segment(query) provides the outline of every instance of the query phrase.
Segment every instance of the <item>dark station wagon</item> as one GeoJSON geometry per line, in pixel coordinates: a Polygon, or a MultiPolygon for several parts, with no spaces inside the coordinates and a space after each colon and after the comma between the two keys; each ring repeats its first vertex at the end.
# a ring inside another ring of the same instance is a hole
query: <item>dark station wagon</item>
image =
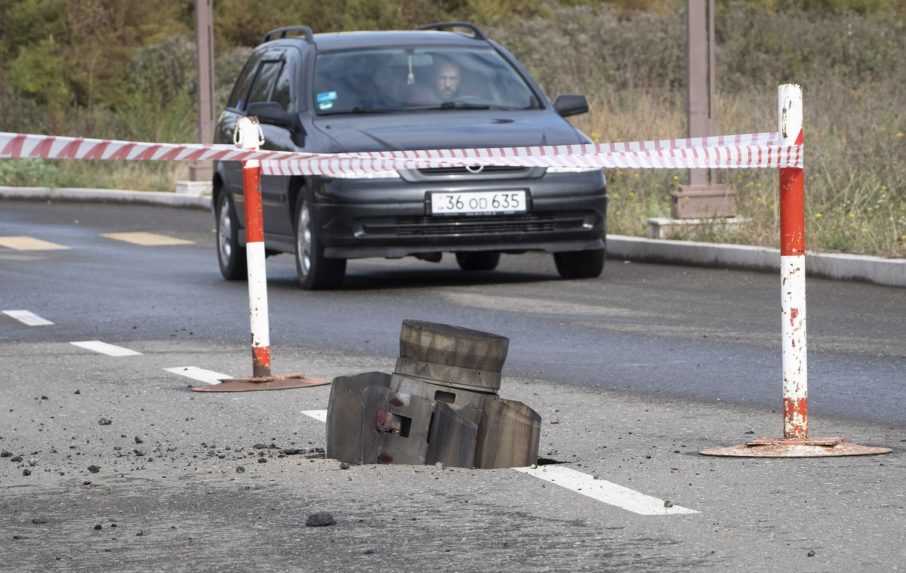
{"type": "MultiPolygon", "coordinates": [[[[313,152],[352,152],[573,144],[588,143],[589,139],[563,118],[589,111],[583,96],[561,96],[552,104],[514,56],[469,23],[457,22],[430,25],[415,31],[363,32],[315,34],[305,25],[272,30],[252,54],[236,82],[217,127],[217,143],[231,143],[238,119],[255,115],[261,123],[265,140],[262,149],[313,152]]],[[[552,252],[561,277],[588,278],[600,276],[605,258],[606,185],[602,170],[478,166],[395,171],[363,179],[265,176],[261,179],[267,253],[294,253],[300,285],[305,289],[334,288],[342,283],[348,258],[412,256],[438,262],[444,252],[452,252],[463,271],[493,271],[503,253],[552,252]]],[[[244,220],[241,163],[217,162],[213,184],[219,264],[224,278],[235,280],[245,277],[244,220]]]]}

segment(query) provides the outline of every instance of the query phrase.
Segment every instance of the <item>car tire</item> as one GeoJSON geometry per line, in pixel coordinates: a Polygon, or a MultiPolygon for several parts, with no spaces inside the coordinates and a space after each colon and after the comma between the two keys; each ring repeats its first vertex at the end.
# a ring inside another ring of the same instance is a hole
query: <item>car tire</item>
{"type": "Polygon", "coordinates": [[[313,216],[315,212],[309,209],[309,201],[299,198],[295,216],[295,254],[298,282],[301,288],[308,290],[320,290],[338,288],[342,283],[345,276],[347,260],[343,259],[326,258],[323,254],[324,250],[320,240],[320,226],[313,216]]]}
{"type": "Polygon", "coordinates": [[[492,271],[498,266],[501,256],[499,252],[458,252],[455,254],[458,265],[463,271],[492,271]]]}
{"type": "Polygon", "coordinates": [[[216,214],[216,242],[219,267],[224,279],[232,281],[247,279],[247,269],[246,248],[239,243],[239,220],[236,214],[234,204],[229,192],[223,190],[218,196],[216,214]]]}
{"type": "Polygon", "coordinates": [[[600,276],[603,270],[605,262],[605,249],[599,249],[597,250],[562,252],[554,254],[555,265],[560,276],[566,279],[583,279],[596,278],[600,276]]]}

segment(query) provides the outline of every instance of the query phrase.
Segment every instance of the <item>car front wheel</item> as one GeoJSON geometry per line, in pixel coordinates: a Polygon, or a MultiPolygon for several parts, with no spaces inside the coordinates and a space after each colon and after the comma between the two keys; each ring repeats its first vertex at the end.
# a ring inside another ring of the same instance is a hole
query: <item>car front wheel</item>
{"type": "Polygon", "coordinates": [[[227,280],[241,280],[247,278],[246,255],[246,249],[239,244],[239,222],[235,212],[234,204],[230,195],[227,191],[222,191],[218,197],[216,216],[216,230],[218,263],[223,277],[227,280]]]}
{"type": "Polygon", "coordinates": [[[558,272],[561,277],[567,279],[582,279],[595,278],[601,275],[604,267],[605,259],[605,249],[595,250],[554,253],[555,264],[558,272]]]}
{"type": "Polygon", "coordinates": [[[296,215],[296,246],[295,253],[298,281],[302,289],[310,290],[330,289],[339,287],[344,279],[347,259],[332,259],[323,257],[323,247],[320,241],[318,224],[313,218],[313,212],[309,207],[308,201],[300,200],[296,215]]]}

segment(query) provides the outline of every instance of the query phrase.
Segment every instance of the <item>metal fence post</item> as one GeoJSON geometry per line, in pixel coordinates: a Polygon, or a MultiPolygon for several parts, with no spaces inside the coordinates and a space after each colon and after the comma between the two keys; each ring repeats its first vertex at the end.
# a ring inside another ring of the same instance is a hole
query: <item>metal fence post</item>
{"type": "MultiPolygon", "coordinates": [[[[265,251],[263,223],[263,211],[260,186],[261,172],[260,162],[256,159],[243,161],[243,191],[245,207],[246,246],[248,277],[249,307],[252,345],[253,377],[271,377],[271,365],[265,251]]],[[[259,125],[248,118],[242,118],[237,125],[237,143],[242,149],[257,151],[262,143],[259,125]]]]}
{"type": "Polygon", "coordinates": [[[264,223],[261,190],[261,163],[254,155],[265,141],[256,118],[243,117],[238,121],[234,135],[234,143],[248,153],[242,157],[254,156],[242,160],[243,190],[245,209],[247,272],[252,349],[253,376],[249,378],[231,378],[222,380],[220,384],[192,387],[195,392],[241,392],[261,390],[277,390],[318,386],[331,383],[320,379],[308,378],[303,374],[293,374],[276,376],[271,374],[271,359],[266,269],[266,254],[264,238],[264,223]]]}
{"type": "MultiPolygon", "coordinates": [[[[709,448],[700,452],[704,455],[738,457],[815,457],[869,455],[890,453],[890,448],[867,446],[852,443],[841,437],[808,438],[808,414],[806,316],[805,186],[805,171],[803,167],[780,167],[780,191],[781,319],[783,395],[783,439],[759,438],[747,443],[728,447],[709,448]]],[[[803,100],[800,85],[785,84],[778,87],[778,117],[781,140],[779,153],[801,153],[795,146],[804,144],[803,113],[803,100]]]]}
{"type": "MultiPolygon", "coordinates": [[[[783,383],[784,439],[807,439],[808,433],[807,359],[805,265],[805,213],[804,168],[780,168],[781,289],[782,361],[783,383]]],[[[802,145],[804,141],[802,92],[798,85],[784,84],[778,88],[778,110],[779,128],[783,145],[802,145]]]]}

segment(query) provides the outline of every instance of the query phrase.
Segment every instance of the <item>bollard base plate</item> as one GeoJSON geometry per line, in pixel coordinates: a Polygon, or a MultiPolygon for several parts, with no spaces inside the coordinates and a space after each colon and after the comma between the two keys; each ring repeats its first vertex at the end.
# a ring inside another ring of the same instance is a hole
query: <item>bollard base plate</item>
{"type": "Polygon", "coordinates": [[[865,446],[852,443],[841,437],[824,438],[788,439],[759,438],[747,443],[729,447],[713,448],[703,450],[699,453],[706,456],[768,458],[802,458],[877,455],[890,453],[892,449],[881,447],[865,446]]]}
{"type": "Polygon", "coordinates": [[[277,376],[242,378],[231,378],[223,379],[220,384],[190,388],[194,392],[203,392],[207,393],[220,392],[236,392],[267,391],[306,388],[328,385],[330,381],[314,378],[308,378],[303,374],[288,374],[290,375],[277,376]]]}

